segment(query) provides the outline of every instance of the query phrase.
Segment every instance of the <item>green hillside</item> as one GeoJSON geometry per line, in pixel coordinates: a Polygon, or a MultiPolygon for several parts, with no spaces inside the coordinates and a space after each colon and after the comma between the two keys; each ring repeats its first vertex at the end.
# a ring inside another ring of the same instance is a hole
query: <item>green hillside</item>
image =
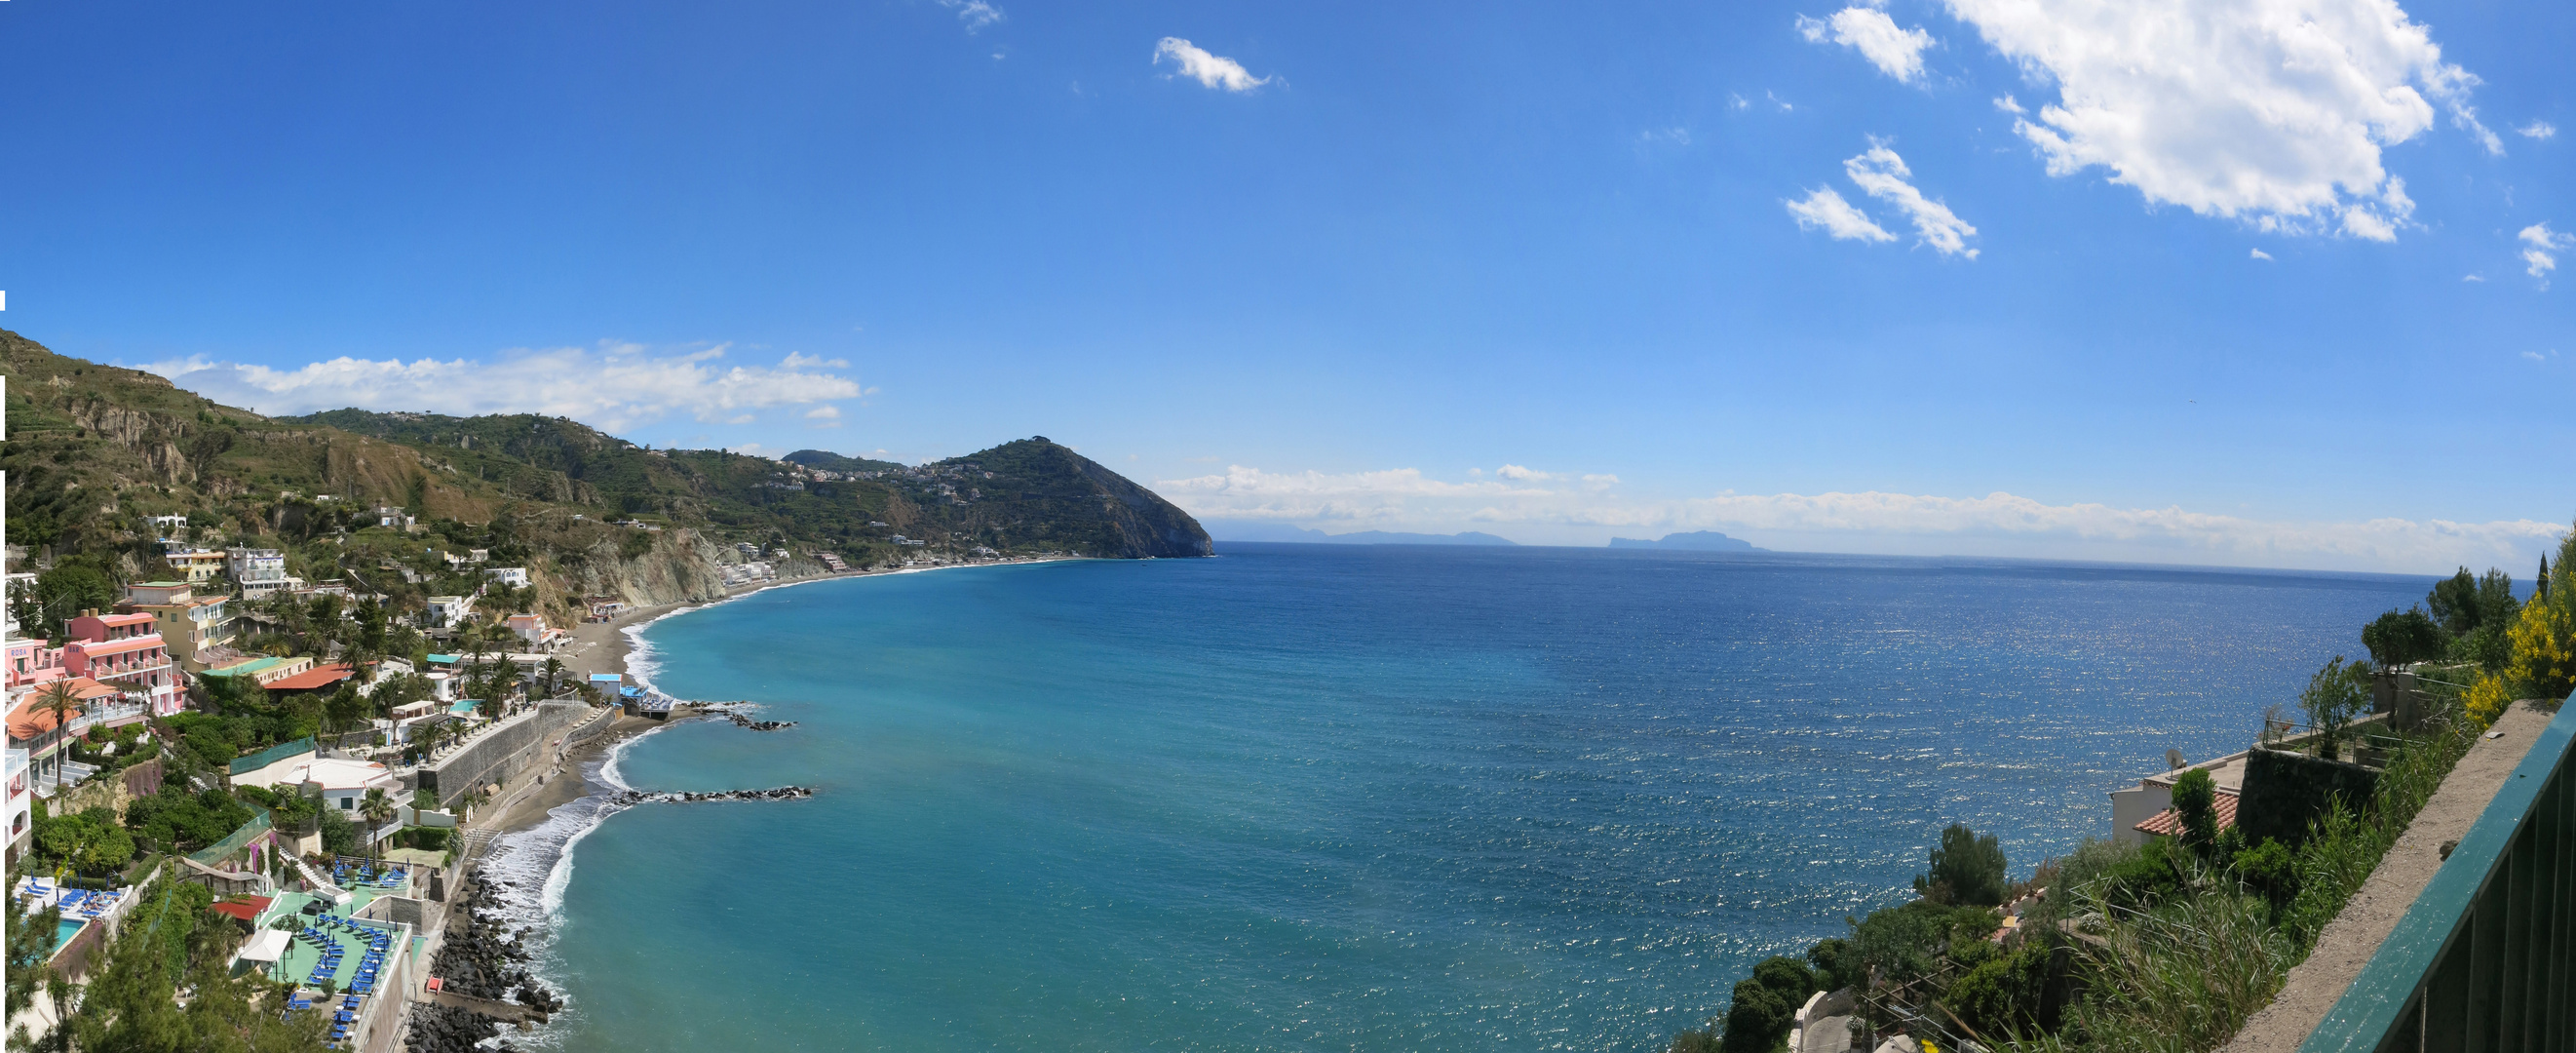
{"type": "Polygon", "coordinates": [[[1055,552],[1125,558],[1208,554],[1207,536],[1186,513],[1107,469],[1043,438],[1010,442],[970,456],[915,467],[803,450],[790,463],[715,450],[649,450],[571,420],[525,415],[471,417],[347,410],[276,419],[207,401],[154,375],[58,355],[15,333],[0,329],[0,372],[8,376],[9,441],[0,444],[0,467],[9,473],[10,541],[39,555],[92,564],[121,581],[168,573],[146,516],[186,515],[190,540],[206,545],[253,544],[287,549],[291,572],[314,580],[352,576],[396,595],[468,583],[439,580],[438,552],[471,547],[562,574],[681,545],[681,537],[838,553],[856,566],[924,551],[893,544],[896,533],[928,541],[928,551],[1055,552]],[[427,527],[426,535],[379,527],[374,509],[404,508],[427,527]],[[660,535],[610,521],[680,529],[660,535]]]}

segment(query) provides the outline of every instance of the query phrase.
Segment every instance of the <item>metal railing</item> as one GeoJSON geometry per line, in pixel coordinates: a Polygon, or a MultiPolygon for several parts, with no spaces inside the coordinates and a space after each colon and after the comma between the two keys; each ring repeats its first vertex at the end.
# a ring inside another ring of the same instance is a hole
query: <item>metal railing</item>
{"type": "Polygon", "coordinates": [[[237,853],[252,840],[272,828],[272,813],[265,809],[254,809],[255,813],[253,819],[220,841],[202,850],[188,854],[188,858],[200,863],[210,865],[237,853]]]}
{"type": "Polygon", "coordinates": [[[2350,986],[2300,1048],[2303,1053],[2565,1049],[2576,1046],[2576,907],[2576,777],[2567,761],[2576,742],[2576,706],[2563,706],[2350,986]]]}

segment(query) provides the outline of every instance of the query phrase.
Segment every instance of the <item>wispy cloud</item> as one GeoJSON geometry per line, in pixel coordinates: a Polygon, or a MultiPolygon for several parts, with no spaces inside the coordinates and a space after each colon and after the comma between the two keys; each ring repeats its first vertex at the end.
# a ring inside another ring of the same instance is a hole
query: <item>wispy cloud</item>
{"type": "Polygon", "coordinates": [[[2536,140],[2546,140],[2554,137],[2558,132],[2552,123],[2543,120],[2535,120],[2525,125],[2515,129],[2516,133],[2525,137],[2536,140]]]}
{"type": "Polygon", "coordinates": [[[1801,228],[1823,230],[1836,239],[1875,242],[1893,241],[1895,237],[1828,186],[1813,189],[1805,198],[1783,202],[1801,228]]]}
{"type": "Polygon", "coordinates": [[[2100,3],[2089,0],[1947,0],[1951,13],[1977,28],[1988,43],[2058,90],[2059,99],[2014,125],[2039,151],[2053,176],[2099,167],[2155,204],[2176,204],[2205,215],[2244,219],[2266,230],[2392,239],[2411,208],[2382,164],[2382,149],[2420,136],[2435,124],[2437,103],[2483,150],[2501,153],[2501,140],[2480,123],[2469,100],[2479,78],[2443,58],[2429,31],[2389,0],[2246,0],[2234,3],[2100,3]]]}
{"type": "Polygon", "coordinates": [[[745,422],[757,411],[786,406],[810,406],[863,395],[858,381],[812,368],[821,361],[793,354],[777,366],[727,365],[728,346],[665,349],[605,341],[594,346],[508,351],[487,359],[372,360],[342,357],[289,369],[192,357],[142,367],[211,399],[277,416],[344,408],[453,414],[530,413],[568,417],[612,431],[678,414],[709,422],[745,422]]]}
{"type": "Polygon", "coordinates": [[[2565,527],[2529,519],[2466,524],[2444,520],[2270,521],[2165,508],[2119,508],[2097,503],[2051,504],[2003,492],[1968,498],[1874,492],[1752,495],[1731,493],[1670,501],[1623,498],[1613,478],[1584,476],[1580,485],[1561,472],[1549,480],[1436,480],[1412,469],[1351,473],[1273,473],[1236,465],[1221,474],[1157,481],[1154,488],[1196,515],[1207,518],[1443,531],[1479,524],[1531,524],[1616,531],[1716,529],[1828,550],[1943,552],[1992,555],[2039,554],[2079,558],[2436,573],[2458,565],[2517,565],[2556,541],[2565,527]]]}
{"type": "Polygon", "coordinates": [[[2544,222],[2522,228],[2517,237],[2525,246],[2521,253],[2528,274],[2542,281],[2544,288],[2556,264],[2556,254],[2576,244],[2576,236],[2554,231],[2544,222]]]}
{"type": "Polygon", "coordinates": [[[2273,257],[2259,248],[2250,249],[2250,259],[2268,261],[2273,260],[2273,257]]]}
{"type": "Polygon", "coordinates": [[[1816,43],[1829,42],[1851,47],[1888,76],[1907,83],[1919,81],[1925,73],[1921,53],[1934,44],[1933,38],[1921,28],[1909,30],[1899,28],[1888,14],[1873,7],[1854,6],[1845,8],[1823,20],[1801,15],[1797,19],[1797,27],[1806,40],[1816,43]]]}
{"type": "Polygon", "coordinates": [[[1959,218],[1947,206],[1924,196],[1909,180],[1911,173],[1897,153],[1875,140],[1868,151],[1845,162],[1847,176],[1871,196],[1894,205],[1907,214],[1925,243],[1942,253],[1975,259],[1979,251],[1966,246],[1965,239],[1976,234],[1975,228],[1959,218]]]}
{"type": "Polygon", "coordinates": [[[1169,60],[1177,66],[1179,75],[1195,79],[1204,86],[1235,93],[1248,92],[1271,82],[1275,77],[1255,77],[1241,64],[1233,59],[1216,55],[1181,38],[1165,37],[1158,42],[1153,61],[1158,66],[1169,60]]]}
{"type": "Polygon", "coordinates": [[[941,7],[953,10],[964,24],[967,32],[971,34],[1005,19],[1005,13],[985,0],[937,0],[941,7]]]}

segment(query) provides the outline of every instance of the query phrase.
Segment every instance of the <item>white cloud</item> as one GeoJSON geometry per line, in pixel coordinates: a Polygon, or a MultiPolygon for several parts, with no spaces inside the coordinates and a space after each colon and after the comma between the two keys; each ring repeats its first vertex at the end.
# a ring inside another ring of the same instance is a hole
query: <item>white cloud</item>
{"type": "Polygon", "coordinates": [[[1869,150],[1844,162],[1848,177],[1871,196],[1895,205],[1907,214],[1925,243],[1946,255],[1960,255],[1973,260],[1979,251],[1965,247],[1965,238],[1975,235],[1976,229],[1960,219],[1944,204],[1928,199],[1906,179],[1912,175],[1899,156],[1882,143],[1874,141],[1869,150]]]}
{"type": "Polygon", "coordinates": [[[1739,111],[1749,109],[1751,103],[1740,94],[1730,93],[1729,98],[1729,108],[1739,111]]]}
{"type": "Polygon", "coordinates": [[[1722,530],[1773,547],[1816,550],[2018,555],[2250,566],[2331,568],[2436,573],[2458,566],[2519,565],[2555,544],[2564,527],[2526,519],[2480,523],[2388,518],[2337,522],[2270,521],[2194,512],[2180,508],[2126,509],[2095,503],[2053,505],[2007,493],[1967,498],[1873,492],[1757,495],[1725,494],[1678,500],[1625,500],[1606,487],[1519,485],[1494,481],[1442,482],[1410,469],[1339,474],[1273,473],[1236,465],[1223,474],[1155,482],[1154,489],[1201,518],[1272,521],[1447,532],[1478,524],[1523,524],[1599,541],[1608,532],[1722,530]]]}
{"type": "Polygon", "coordinates": [[[1766,90],[1766,99],[1774,103],[1781,112],[1791,112],[1796,108],[1788,101],[1780,98],[1773,92],[1766,90]]]}
{"type": "Polygon", "coordinates": [[[2540,353],[2526,350],[2520,353],[2522,357],[2535,362],[2543,362],[2547,361],[2547,356],[2540,353]]]}
{"type": "Polygon", "coordinates": [[[2055,176],[2099,167],[2155,204],[2177,204],[2200,214],[2248,220],[2267,230],[2392,238],[2412,206],[2391,198],[2381,150],[2431,129],[2438,101],[2484,150],[2501,152],[2501,142],[2479,122],[2468,102],[2477,77],[2443,60],[2426,27],[2412,22],[2393,0],[2243,0],[2239,2],[2113,3],[2096,0],[1949,0],[1949,8],[2037,82],[2055,85],[2060,98],[2015,126],[2041,153],[2055,176]]]}
{"type": "Polygon", "coordinates": [[[2259,248],[2254,248],[2250,250],[2250,258],[2256,260],[2260,260],[2271,261],[2273,257],[2259,248]]]}
{"type": "Polygon", "coordinates": [[[1531,469],[1523,466],[1506,463],[1494,473],[1499,477],[1516,481],[1535,481],[1553,479],[1559,477],[1550,473],[1531,469]]]}
{"type": "Polygon", "coordinates": [[[747,420],[746,411],[822,403],[862,395],[860,384],[848,378],[801,367],[723,366],[724,345],[682,352],[604,341],[592,348],[518,349],[483,360],[371,360],[343,357],[284,370],[264,365],[209,361],[201,357],[155,363],[144,367],[210,399],[274,415],[293,415],[347,407],[453,414],[529,413],[568,417],[614,431],[677,413],[708,422],[747,420]]]}
{"type": "Polygon", "coordinates": [[[807,419],[824,420],[837,420],[842,416],[838,406],[824,405],[811,410],[804,414],[807,419]]]}
{"type": "Polygon", "coordinates": [[[838,358],[825,359],[819,356],[811,356],[792,352],[781,361],[782,368],[797,369],[824,366],[839,368],[847,368],[850,364],[846,359],[838,358]]]}
{"type": "Polygon", "coordinates": [[[941,7],[954,10],[970,35],[1005,18],[1004,13],[985,0],[937,0],[941,7]]]}
{"type": "Polygon", "coordinates": [[[2482,276],[2474,273],[2463,276],[2462,281],[2472,283],[2482,283],[2487,280],[2482,276]]]}
{"type": "Polygon", "coordinates": [[[1688,146],[1692,140],[1691,134],[1687,128],[1677,126],[1664,129],[1650,129],[1640,133],[1639,141],[1646,144],[1667,143],[1679,146],[1688,146]]]}
{"type": "Polygon", "coordinates": [[[1887,75],[1903,82],[1916,82],[1925,73],[1921,53],[1935,42],[1924,29],[1903,30],[1883,11],[1870,7],[1852,6],[1839,11],[1823,20],[1799,15],[1796,26],[1807,41],[1818,43],[1831,42],[1852,47],[1887,75]]]}
{"type": "Polygon", "coordinates": [[[1273,81],[1271,77],[1254,78],[1243,65],[1232,59],[1215,55],[1181,38],[1165,37],[1158,42],[1154,57],[1155,64],[1159,65],[1168,60],[1179,66],[1179,75],[1195,79],[1204,86],[1232,92],[1247,92],[1273,81]]]}
{"type": "Polygon", "coordinates": [[[1994,107],[2000,111],[2016,115],[2023,115],[2027,113],[2026,108],[2021,105],[2010,94],[1992,100],[1994,107]]]}
{"type": "Polygon", "coordinates": [[[1880,242],[1894,241],[1895,236],[1877,225],[1871,218],[1849,203],[1830,187],[1815,188],[1806,198],[1783,202],[1801,228],[1824,230],[1836,239],[1880,242]]]}
{"type": "Polygon", "coordinates": [[[2515,130],[2517,134],[2536,140],[2546,140],[2555,136],[2557,129],[2550,123],[2544,120],[2535,120],[2515,130]]]}
{"type": "Polygon", "coordinates": [[[2519,232],[2518,239],[2526,245],[2520,255],[2527,265],[2527,273],[2542,280],[2545,286],[2548,275],[2556,266],[2556,253],[2576,244],[2576,236],[2552,231],[2544,221],[2527,227],[2519,232]]]}

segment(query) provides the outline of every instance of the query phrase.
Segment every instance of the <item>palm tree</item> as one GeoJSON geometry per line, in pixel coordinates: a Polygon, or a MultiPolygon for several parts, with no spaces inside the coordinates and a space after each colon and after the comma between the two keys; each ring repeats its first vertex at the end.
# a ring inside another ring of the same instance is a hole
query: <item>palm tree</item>
{"type": "Polygon", "coordinates": [[[389,822],[396,812],[396,805],[383,788],[370,788],[361,802],[360,812],[367,820],[371,828],[380,827],[389,822]]]}
{"type": "Polygon", "coordinates": [[[559,690],[564,668],[558,657],[549,657],[543,668],[541,681],[544,686],[544,692],[547,697],[551,697],[559,690]]]}
{"type": "Polygon", "coordinates": [[[57,728],[67,729],[70,715],[81,710],[82,702],[66,677],[50,682],[37,699],[33,709],[54,714],[57,728]]]}

